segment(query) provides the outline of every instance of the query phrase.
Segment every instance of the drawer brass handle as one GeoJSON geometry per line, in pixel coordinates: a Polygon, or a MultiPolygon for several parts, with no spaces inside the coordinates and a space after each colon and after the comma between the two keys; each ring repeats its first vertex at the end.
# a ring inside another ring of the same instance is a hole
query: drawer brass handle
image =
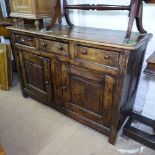
{"type": "Polygon", "coordinates": [[[41,44],[44,49],[47,49],[47,43],[46,42],[42,42],[41,44]]]}
{"type": "Polygon", "coordinates": [[[105,60],[109,60],[111,58],[109,56],[105,56],[104,58],[105,60]]]}
{"type": "Polygon", "coordinates": [[[63,46],[61,45],[59,45],[58,48],[58,50],[64,50],[63,46]]]}
{"type": "Polygon", "coordinates": [[[29,41],[33,41],[34,40],[30,37],[29,36],[27,40],[29,41]]]}
{"type": "Polygon", "coordinates": [[[46,85],[49,84],[49,81],[46,81],[45,83],[46,85]]]}
{"type": "Polygon", "coordinates": [[[19,36],[17,33],[16,38],[20,38],[20,34],[19,36]]]}
{"type": "Polygon", "coordinates": [[[67,89],[66,85],[65,87],[64,85],[62,88],[63,91],[66,91],[67,89]]]}
{"type": "Polygon", "coordinates": [[[22,38],[21,37],[21,42],[25,42],[26,41],[22,38]]]}
{"type": "Polygon", "coordinates": [[[86,55],[88,52],[85,50],[83,50],[82,53],[84,55],[86,55]]]}

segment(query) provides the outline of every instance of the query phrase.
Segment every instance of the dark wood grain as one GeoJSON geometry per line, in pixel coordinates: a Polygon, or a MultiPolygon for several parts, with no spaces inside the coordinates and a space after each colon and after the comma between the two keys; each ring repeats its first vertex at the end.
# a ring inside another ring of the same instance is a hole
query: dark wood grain
{"type": "Polygon", "coordinates": [[[50,73],[50,66],[49,59],[33,55],[23,50],[18,50],[19,52],[19,59],[22,71],[22,76],[24,83],[24,88],[26,92],[30,92],[39,99],[38,100],[42,101],[49,105],[52,100],[51,80],[50,73]]]}
{"type": "Polygon", "coordinates": [[[125,32],[99,29],[75,27],[71,28],[68,26],[55,26],[49,31],[39,32],[28,26],[22,27],[10,27],[11,37],[13,47],[19,76],[20,78],[21,86],[23,94],[34,98],[75,119],[82,123],[87,125],[109,136],[109,143],[114,144],[117,137],[117,132],[124,120],[132,111],[140,75],[140,73],[148,41],[151,37],[151,34],[141,35],[137,33],[132,33],[131,38],[133,43],[123,43],[125,32]],[[27,41],[21,42],[18,36],[34,39],[31,43],[27,41]],[[35,95],[39,93],[39,97],[35,95]]]}

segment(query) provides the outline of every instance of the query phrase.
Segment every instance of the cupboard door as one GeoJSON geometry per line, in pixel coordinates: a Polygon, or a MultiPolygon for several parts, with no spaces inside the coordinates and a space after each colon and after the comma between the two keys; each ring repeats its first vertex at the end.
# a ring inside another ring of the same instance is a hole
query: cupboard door
{"type": "Polygon", "coordinates": [[[71,65],[66,64],[62,64],[61,66],[62,76],[62,80],[63,100],[63,105],[64,109],[68,110],[74,113],[75,114],[108,127],[110,126],[111,115],[111,111],[113,100],[113,95],[114,85],[115,81],[113,77],[106,75],[101,74],[95,71],[93,71],[71,65]]]}
{"type": "Polygon", "coordinates": [[[24,83],[24,89],[26,92],[26,93],[40,101],[43,102],[48,105],[51,105],[52,95],[51,81],[50,68],[50,62],[48,58],[46,58],[32,54],[29,53],[23,50],[19,50],[19,57],[22,74],[22,76],[24,83]]]}

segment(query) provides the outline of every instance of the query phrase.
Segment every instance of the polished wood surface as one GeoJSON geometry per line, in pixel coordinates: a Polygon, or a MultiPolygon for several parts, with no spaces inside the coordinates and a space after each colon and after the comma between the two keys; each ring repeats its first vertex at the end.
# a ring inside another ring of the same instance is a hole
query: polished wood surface
{"type": "Polygon", "coordinates": [[[9,90],[9,86],[11,86],[12,82],[12,74],[11,59],[11,50],[10,46],[3,44],[0,43],[0,89],[3,90],[9,90]]]}
{"type": "Polygon", "coordinates": [[[37,31],[29,26],[9,27],[11,34],[11,38],[19,76],[22,92],[25,97],[30,96],[77,120],[82,123],[87,125],[107,135],[111,144],[115,144],[118,129],[122,124],[127,116],[131,113],[133,106],[136,93],[144,56],[148,41],[152,34],[141,35],[138,33],[132,33],[131,39],[129,43],[124,43],[124,37],[126,33],[122,31],[118,31],[98,29],[91,28],[73,27],[56,25],[49,31],[37,31]],[[30,42],[25,38],[33,38],[30,44],[30,42]],[[25,37],[24,41],[20,40],[25,37]]]}
{"type": "Polygon", "coordinates": [[[55,25],[51,30],[47,31],[43,31],[38,32],[32,25],[23,25],[21,26],[9,28],[17,31],[28,32],[31,30],[31,33],[41,35],[46,37],[51,37],[62,39],[60,38],[65,38],[65,40],[68,40],[81,42],[93,44],[94,46],[99,45],[97,46],[102,45],[113,48],[113,47],[117,49],[118,48],[128,49],[132,50],[139,47],[141,43],[145,42],[143,41],[147,39],[148,39],[152,36],[151,34],[141,35],[137,32],[133,32],[131,35],[130,41],[128,43],[124,42],[124,40],[126,33],[125,31],[120,31],[107,29],[103,29],[86,27],[79,27],[75,26],[73,27],[67,26],[63,26],[55,25]]]}

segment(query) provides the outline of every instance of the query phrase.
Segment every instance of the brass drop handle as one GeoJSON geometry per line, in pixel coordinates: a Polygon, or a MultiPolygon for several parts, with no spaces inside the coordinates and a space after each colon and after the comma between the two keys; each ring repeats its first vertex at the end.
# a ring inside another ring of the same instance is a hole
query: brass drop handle
{"type": "Polygon", "coordinates": [[[46,42],[42,42],[41,44],[44,49],[48,48],[47,47],[47,43],[46,42]]]}
{"type": "Polygon", "coordinates": [[[83,50],[82,53],[84,55],[86,55],[88,52],[85,50],[83,50]]]}
{"type": "Polygon", "coordinates": [[[58,46],[58,50],[62,50],[60,51],[64,50],[63,46],[61,44],[58,46]]]}
{"type": "Polygon", "coordinates": [[[109,56],[105,56],[104,58],[105,60],[109,60],[111,58],[109,56]]]}
{"type": "Polygon", "coordinates": [[[29,36],[27,40],[29,41],[33,41],[34,40],[30,37],[29,36]]]}
{"type": "Polygon", "coordinates": [[[46,81],[45,83],[46,85],[49,84],[49,81],[46,81]]]}
{"type": "Polygon", "coordinates": [[[25,42],[24,38],[21,38],[21,41],[24,42],[25,42]]]}
{"type": "Polygon", "coordinates": [[[66,91],[67,89],[66,85],[65,87],[64,85],[62,88],[62,91],[66,91]]]}

